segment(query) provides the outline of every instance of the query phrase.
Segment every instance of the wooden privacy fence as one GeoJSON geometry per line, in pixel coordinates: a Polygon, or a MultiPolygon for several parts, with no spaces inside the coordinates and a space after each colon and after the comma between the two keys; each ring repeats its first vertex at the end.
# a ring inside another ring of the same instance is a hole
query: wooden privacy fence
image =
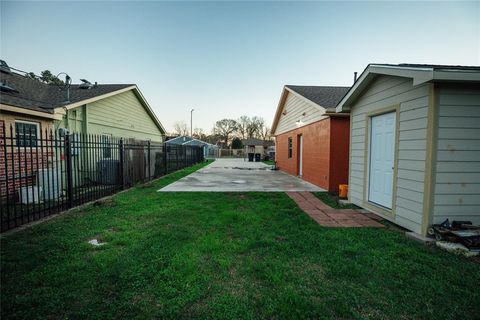
{"type": "Polygon", "coordinates": [[[112,194],[137,183],[151,180],[166,174],[192,165],[204,161],[203,148],[196,146],[167,145],[164,143],[120,138],[104,135],[96,135],[73,133],[61,135],[57,132],[47,131],[33,131],[15,135],[12,125],[8,129],[0,123],[0,197],[1,231],[5,231],[99,198],[112,194]]]}

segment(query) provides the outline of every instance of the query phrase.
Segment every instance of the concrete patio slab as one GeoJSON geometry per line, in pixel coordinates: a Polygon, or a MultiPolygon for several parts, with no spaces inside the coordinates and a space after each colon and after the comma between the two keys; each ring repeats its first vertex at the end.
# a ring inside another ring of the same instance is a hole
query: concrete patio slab
{"type": "Polygon", "coordinates": [[[217,159],[215,162],[157,191],[160,192],[264,192],[299,192],[303,191],[316,192],[325,190],[303,180],[280,171],[273,171],[270,166],[260,162],[249,162],[242,159],[217,159]]]}

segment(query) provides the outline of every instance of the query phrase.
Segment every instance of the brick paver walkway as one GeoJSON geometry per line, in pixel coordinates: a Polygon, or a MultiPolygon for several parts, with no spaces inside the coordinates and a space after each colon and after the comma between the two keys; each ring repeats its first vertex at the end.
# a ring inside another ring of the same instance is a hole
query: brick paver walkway
{"type": "Polygon", "coordinates": [[[287,192],[287,195],[295,201],[300,208],[319,224],[326,227],[385,227],[384,225],[378,222],[384,219],[374,214],[364,210],[346,209],[334,209],[327,205],[313,194],[309,192],[287,192]]]}

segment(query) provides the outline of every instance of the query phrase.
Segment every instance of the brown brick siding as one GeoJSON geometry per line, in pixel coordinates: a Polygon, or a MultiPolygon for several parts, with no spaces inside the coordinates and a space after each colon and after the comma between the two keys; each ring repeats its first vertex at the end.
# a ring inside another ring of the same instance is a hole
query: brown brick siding
{"type": "Polygon", "coordinates": [[[277,166],[282,170],[293,175],[298,175],[299,171],[298,163],[299,155],[298,145],[299,141],[299,136],[303,135],[303,179],[329,191],[334,192],[338,192],[338,183],[347,183],[348,177],[349,137],[349,118],[327,118],[294,130],[276,136],[276,156],[277,166]],[[288,138],[293,137],[293,154],[292,158],[288,159],[288,138]]]}
{"type": "Polygon", "coordinates": [[[6,128],[5,121],[0,119],[0,198],[5,198],[7,191],[9,196],[18,196],[19,192],[20,186],[26,186],[35,184],[38,169],[51,167],[53,152],[50,148],[45,147],[45,142],[43,148],[39,147],[34,147],[30,151],[30,147],[22,148],[16,148],[15,139],[10,139],[10,130],[6,128]]]}

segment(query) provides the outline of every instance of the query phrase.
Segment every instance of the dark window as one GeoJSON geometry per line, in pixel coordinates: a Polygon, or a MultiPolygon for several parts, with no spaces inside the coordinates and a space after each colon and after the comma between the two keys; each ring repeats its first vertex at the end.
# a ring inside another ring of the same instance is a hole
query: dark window
{"type": "Polygon", "coordinates": [[[28,147],[32,146],[33,147],[37,146],[38,130],[39,126],[40,125],[36,123],[22,122],[19,121],[15,123],[16,137],[17,141],[17,145],[21,147],[28,147]]]}
{"type": "Polygon", "coordinates": [[[288,158],[292,158],[293,150],[293,141],[292,137],[289,137],[288,140],[288,158]]]}
{"type": "Polygon", "coordinates": [[[102,135],[102,139],[103,157],[106,158],[111,158],[112,151],[111,148],[111,135],[105,134],[102,135]]]}

